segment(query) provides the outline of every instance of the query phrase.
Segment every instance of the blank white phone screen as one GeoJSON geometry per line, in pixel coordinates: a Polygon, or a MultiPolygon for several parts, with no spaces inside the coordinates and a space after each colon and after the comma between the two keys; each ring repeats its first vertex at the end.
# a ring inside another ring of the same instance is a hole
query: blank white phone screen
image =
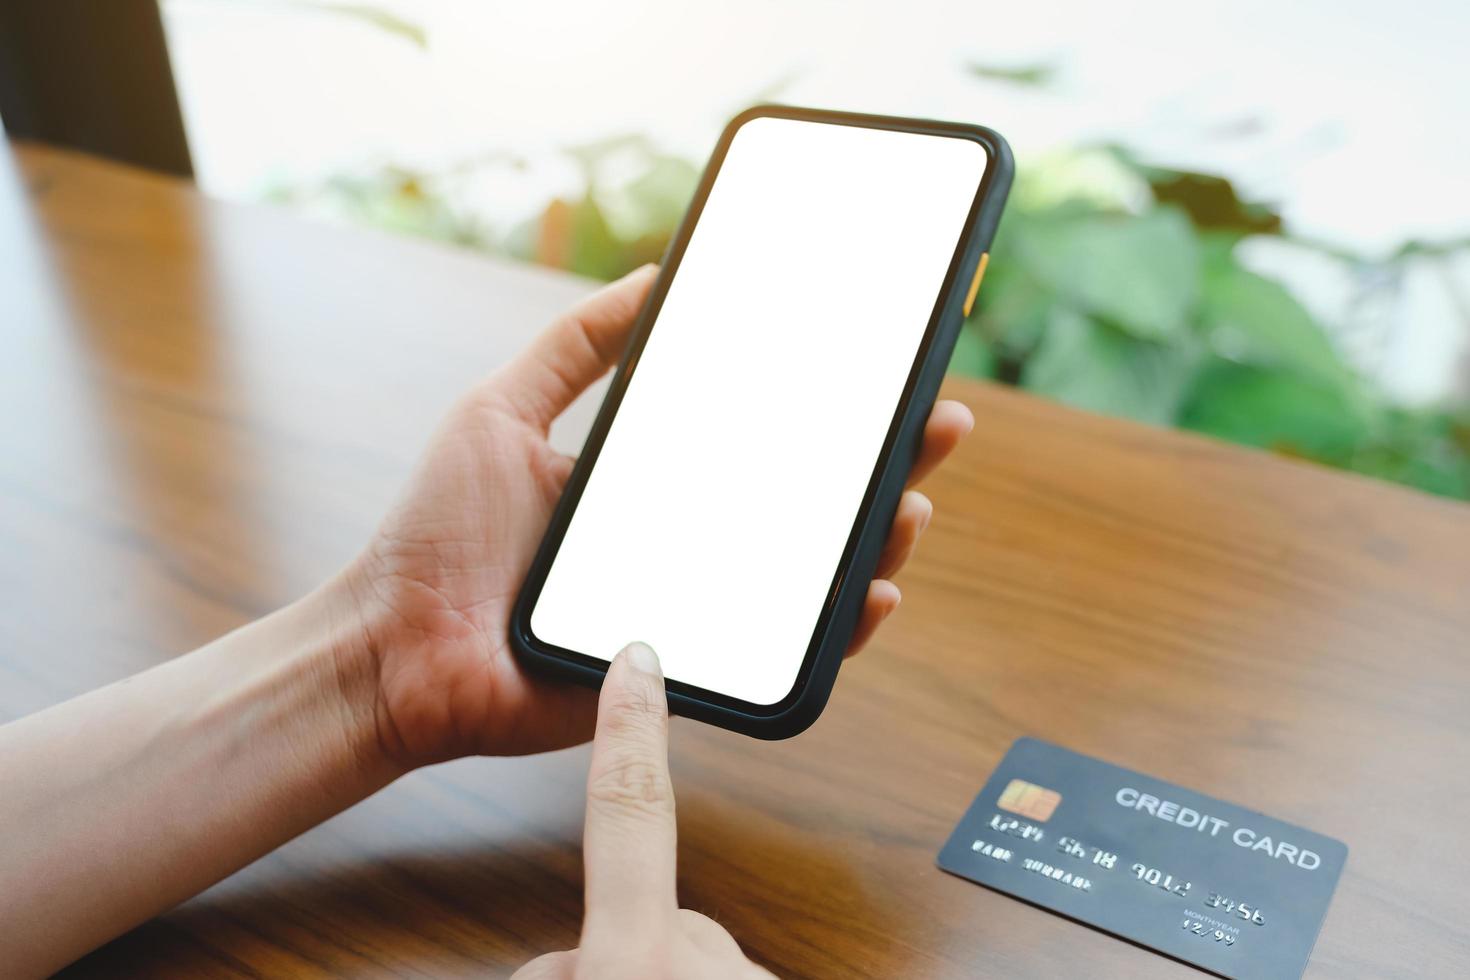
{"type": "Polygon", "coordinates": [[[543,642],[609,661],[627,643],[640,639],[656,649],[667,677],[760,706],[776,704],[792,691],[989,160],[983,145],[973,140],[759,116],[737,130],[532,612],[531,631],[543,642]]]}

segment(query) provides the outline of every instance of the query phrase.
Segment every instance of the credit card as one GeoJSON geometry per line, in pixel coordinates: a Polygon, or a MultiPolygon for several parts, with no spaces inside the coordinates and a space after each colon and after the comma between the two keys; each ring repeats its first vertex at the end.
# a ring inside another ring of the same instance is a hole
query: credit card
{"type": "Polygon", "coordinates": [[[1228,978],[1299,978],[1303,973],[1347,857],[1347,847],[1339,841],[1226,802],[1032,738],[1020,738],[1012,746],[938,855],[940,868],[1228,978]]]}

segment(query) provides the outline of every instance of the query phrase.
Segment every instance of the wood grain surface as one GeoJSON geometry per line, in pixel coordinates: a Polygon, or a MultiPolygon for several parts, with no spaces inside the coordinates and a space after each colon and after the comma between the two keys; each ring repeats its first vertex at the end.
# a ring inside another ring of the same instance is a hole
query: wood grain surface
{"type": "MultiPolygon", "coordinates": [[[[980,424],[950,465],[927,485],[938,511],[920,554],[901,577],[905,603],[869,650],[844,668],[828,712],[808,734],[768,745],[682,721],[674,727],[683,901],[721,920],[755,959],[785,977],[1190,977],[1192,969],[937,871],[936,850],[1013,738],[1032,734],[1343,838],[1352,854],[1309,969],[1311,977],[1461,976],[1470,959],[1470,507],[1178,434],[1085,415],[997,387],[952,380],[947,393],[972,405],[980,424]]],[[[208,200],[182,184],[34,146],[0,152],[0,720],[16,717],[176,655],[300,595],[354,553],[392,496],[429,430],[455,394],[510,353],[589,284],[456,251],[208,200]]],[[[526,759],[462,761],[417,773],[69,969],[68,976],[492,976],[576,939],[580,913],[580,832],[585,749],[526,759]]],[[[587,403],[560,435],[574,446],[587,403]]]]}

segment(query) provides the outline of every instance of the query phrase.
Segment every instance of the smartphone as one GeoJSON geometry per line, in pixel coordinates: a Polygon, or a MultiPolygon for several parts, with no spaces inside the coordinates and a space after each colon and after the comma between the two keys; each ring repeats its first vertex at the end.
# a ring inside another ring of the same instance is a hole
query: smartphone
{"type": "Polygon", "coordinates": [[[512,646],[528,667],[597,686],[618,650],[636,639],[654,647],[664,668],[671,711],[764,739],[790,737],[813,723],[828,699],[959,331],[979,284],[1014,169],[1001,136],[980,126],[762,105],[742,113],[725,128],[666,258],[512,612],[512,646]]]}

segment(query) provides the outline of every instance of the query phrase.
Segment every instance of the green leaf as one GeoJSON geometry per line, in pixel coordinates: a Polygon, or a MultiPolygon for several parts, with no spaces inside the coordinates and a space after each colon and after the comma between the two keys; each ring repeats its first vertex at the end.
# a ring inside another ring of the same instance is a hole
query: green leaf
{"type": "Polygon", "coordinates": [[[1047,321],[1058,301],[1056,294],[1037,280],[1025,263],[1011,260],[1013,234],[1007,232],[1021,222],[1008,216],[1004,218],[992,248],[992,255],[1000,257],[990,264],[970,320],[971,325],[1001,353],[1014,358],[1023,358],[1031,353],[1043,336],[1047,321]]]}
{"type": "Polygon", "coordinates": [[[1253,234],[1279,234],[1284,226],[1279,212],[1263,204],[1243,200],[1230,180],[1217,175],[1150,165],[1142,162],[1130,151],[1118,145],[1110,145],[1104,148],[1121,164],[1147,181],[1156,203],[1177,206],[1187,214],[1196,228],[1215,231],[1227,231],[1236,235],[1253,234]]]}
{"type": "Polygon", "coordinates": [[[1040,345],[1023,368],[1021,381],[1024,388],[1077,407],[1154,424],[1173,423],[1183,396],[1193,380],[1199,355],[1190,343],[1180,341],[1168,345],[1139,340],[1116,328],[1060,306],[1054,311],[1040,345]]]}
{"type": "Polygon", "coordinates": [[[569,271],[595,279],[611,280],[623,272],[625,263],[622,258],[620,242],[610,229],[602,212],[593,199],[585,198],[574,206],[571,225],[569,271]]]}
{"type": "Polygon", "coordinates": [[[1470,499],[1470,429],[1448,412],[1430,409],[1407,409],[1391,407],[1381,413],[1369,439],[1353,456],[1350,467],[1356,472],[1415,487],[1428,492],[1459,499],[1470,499]]]}
{"type": "Polygon", "coordinates": [[[1160,340],[1185,333],[1199,294],[1199,245],[1186,217],[1172,208],[1155,208],[1141,215],[1095,213],[1073,218],[1036,222],[1016,236],[1015,254],[1041,282],[1078,310],[1108,321],[1138,339],[1160,340]]]}
{"type": "Polygon", "coordinates": [[[1356,449],[1368,435],[1372,408],[1354,388],[1286,371],[1233,363],[1216,358],[1198,377],[1180,413],[1179,426],[1231,441],[1343,467],[1349,464],[1356,449]]]}
{"type": "Polygon", "coordinates": [[[1039,64],[1012,66],[1004,66],[972,61],[968,66],[969,72],[976,77],[992,81],[1000,81],[1026,87],[1043,87],[1052,81],[1056,73],[1055,65],[1039,64]]]}
{"type": "Polygon", "coordinates": [[[371,26],[404,39],[420,48],[427,48],[427,34],[422,26],[404,18],[381,6],[368,4],[326,2],[326,0],[288,0],[292,5],[358,20],[371,26]]]}
{"type": "Polygon", "coordinates": [[[1280,368],[1320,378],[1329,383],[1341,383],[1350,372],[1313,316],[1281,285],[1240,266],[1228,253],[1206,260],[1202,292],[1201,322],[1212,349],[1227,359],[1267,368],[1280,368]]]}
{"type": "Polygon", "coordinates": [[[699,177],[699,170],[683,159],[665,155],[653,155],[647,160],[644,168],[638,176],[621,187],[601,191],[596,197],[610,225],[621,238],[634,239],[651,234],[667,235],[677,226],[694,193],[699,177]]]}
{"type": "Polygon", "coordinates": [[[948,369],[950,372],[974,378],[991,378],[995,375],[996,359],[987,343],[977,329],[968,324],[961,329],[948,369]]]}

